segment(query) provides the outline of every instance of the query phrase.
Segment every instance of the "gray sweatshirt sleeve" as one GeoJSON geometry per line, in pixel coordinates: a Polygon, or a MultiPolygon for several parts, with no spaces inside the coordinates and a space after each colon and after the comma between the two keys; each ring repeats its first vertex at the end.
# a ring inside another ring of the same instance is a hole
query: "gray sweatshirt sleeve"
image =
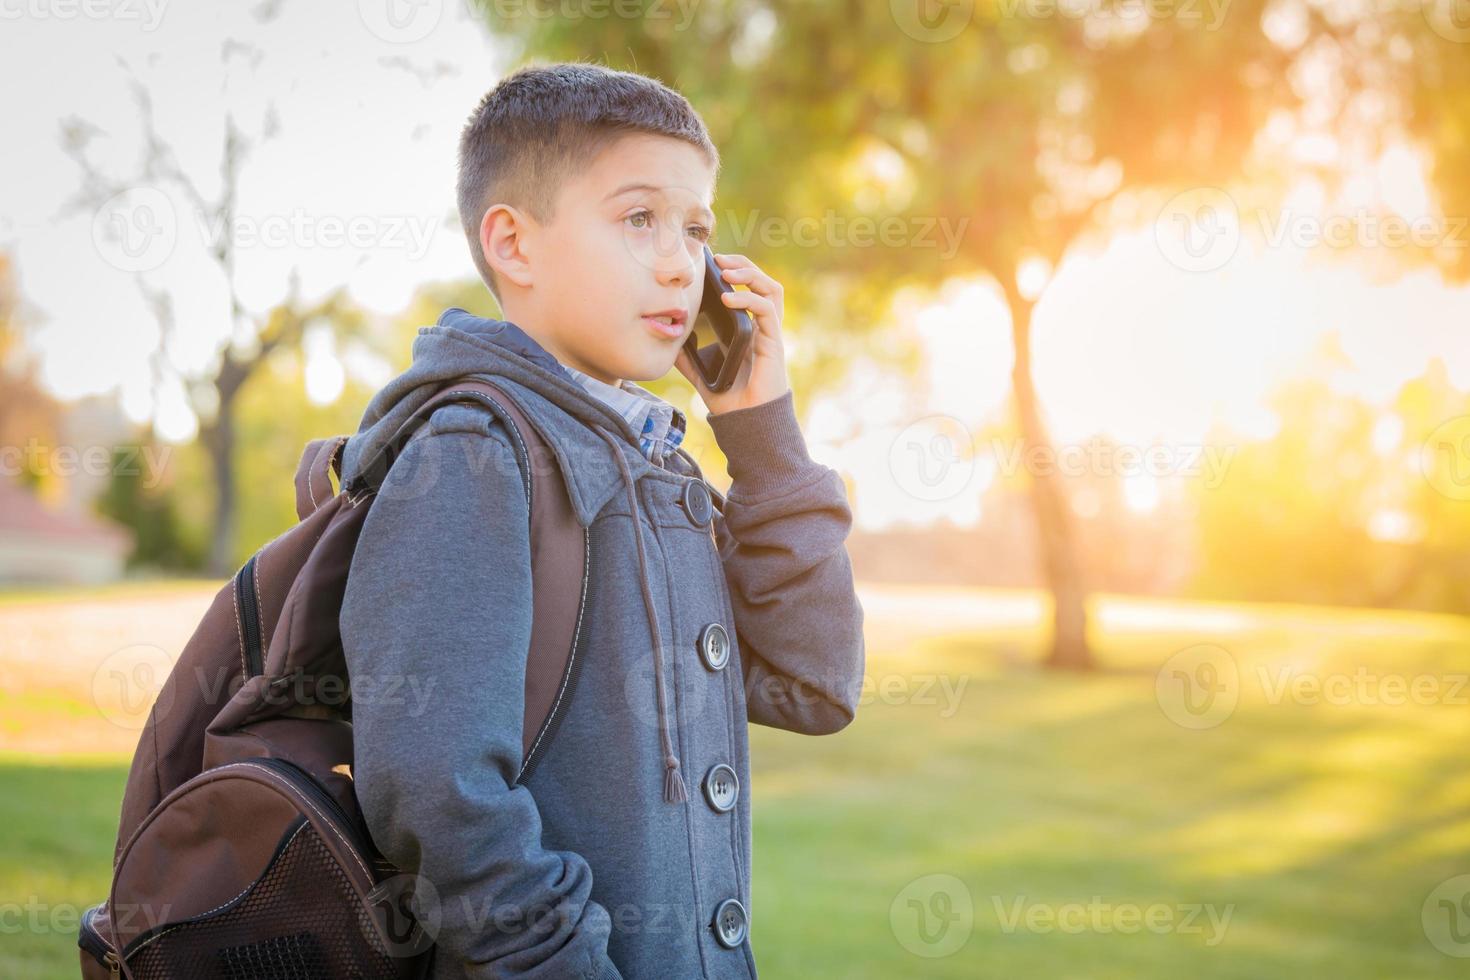
{"type": "Polygon", "coordinates": [[[339,622],[353,690],[354,775],[356,792],[374,842],[390,861],[430,883],[438,904],[436,967],[447,960],[454,975],[469,977],[616,980],[620,975],[606,953],[611,921],[605,908],[589,899],[593,878],[585,858],[573,852],[542,849],[540,816],[530,790],[514,784],[522,759],[524,681],[532,618],[528,503],[510,439],[486,412],[452,405],[434,413],[394,463],[364,523],[350,570],[339,622]]]}
{"type": "Polygon", "coordinates": [[[862,609],[855,592],[852,569],[844,544],[853,520],[844,484],[836,471],[811,459],[794,411],[793,392],[759,405],[707,416],[716,440],[727,459],[731,484],[722,516],[715,513],[716,540],[730,592],[746,690],[748,718],[750,722],[811,735],[835,733],[854,719],[860,697],[865,664],[862,609]]]}

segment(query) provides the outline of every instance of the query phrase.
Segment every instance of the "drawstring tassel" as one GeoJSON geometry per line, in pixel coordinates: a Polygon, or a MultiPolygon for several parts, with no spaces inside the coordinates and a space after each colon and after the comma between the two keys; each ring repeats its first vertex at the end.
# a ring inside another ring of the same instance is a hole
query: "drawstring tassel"
{"type": "Polygon", "coordinates": [[[666,761],[666,772],[664,784],[664,801],[670,803],[677,803],[684,802],[687,797],[677,758],[669,757],[666,761]]]}
{"type": "Polygon", "coordinates": [[[657,618],[650,589],[648,564],[640,529],[640,509],[631,471],[616,440],[603,428],[596,431],[609,445],[622,475],[633,522],[633,533],[639,565],[639,581],[646,614],[654,644],[654,680],[658,711],[659,733],[665,757],[666,770],[663,793],[664,802],[681,804],[688,798],[681,774],[679,759],[674,753],[669,728],[669,714],[663,678],[663,658],[662,635],[657,618]]]}

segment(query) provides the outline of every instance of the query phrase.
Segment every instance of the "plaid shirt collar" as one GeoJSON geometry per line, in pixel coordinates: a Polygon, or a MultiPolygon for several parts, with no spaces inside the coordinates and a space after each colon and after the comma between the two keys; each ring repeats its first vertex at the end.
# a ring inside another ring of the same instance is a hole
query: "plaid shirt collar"
{"type": "Polygon", "coordinates": [[[625,379],[621,380],[619,386],[614,386],[562,364],[562,369],[587,392],[606,404],[628,421],[634,431],[639,433],[639,446],[644,456],[658,464],[681,443],[686,430],[686,418],[682,411],[636,383],[625,379]]]}
{"type": "Polygon", "coordinates": [[[658,464],[680,444],[686,431],[686,417],[682,411],[633,382],[625,380],[615,387],[564,365],[518,325],[508,320],[492,320],[475,316],[458,307],[451,307],[441,314],[438,324],[471,331],[488,332],[496,343],[553,372],[559,369],[591,395],[624,417],[639,436],[639,448],[645,457],[658,464]]]}

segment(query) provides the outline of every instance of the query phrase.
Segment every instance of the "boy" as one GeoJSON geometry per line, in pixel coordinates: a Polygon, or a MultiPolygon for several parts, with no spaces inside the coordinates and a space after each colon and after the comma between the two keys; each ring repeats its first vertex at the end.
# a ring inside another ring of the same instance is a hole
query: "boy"
{"type": "Polygon", "coordinates": [[[719,256],[726,281],[747,286],[724,301],[753,315],[754,351],[729,391],[708,392],[681,349],[703,297],[702,250],[714,221],[709,211],[719,159],[702,121],[683,97],[651,79],[579,63],[525,69],[506,78],[477,107],[460,140],[459,208],[474,261],[507,319],[485,320],[453,308],[415,338],[412,365],[375,396],[343,456],[342,478],[349,481],[409,414],[454,377],[491,374],[552,444],[559,465],[535,468],[536,481],[563,481],[586,538],[586,579],[569,677],[553,709],[558,719],[523,753],[524,686],[533,600],[527,499],[507,423],[475,405],[443,405],[410,439],[381,487],[360,535],[340,616],[345,655],[354,680],[413,679],[422,698],[371,698],[353,706],[355,788],[370,830],[384,856],[431,888],[434,976],[677,980],[757,976],[749,940],[751,837],[747,721],[812,735],[836,732],[854,719],[864,668],[863,617],[844,544],[852,519],[839,474],[811,460],[796,421],[783,355],[781,286],[742,255],[719,256]],[[680,446],[684,414],[635,383],[662,377],[673,364],[697,387],[733,482],[718,512],[695,462],[680,446]]]}

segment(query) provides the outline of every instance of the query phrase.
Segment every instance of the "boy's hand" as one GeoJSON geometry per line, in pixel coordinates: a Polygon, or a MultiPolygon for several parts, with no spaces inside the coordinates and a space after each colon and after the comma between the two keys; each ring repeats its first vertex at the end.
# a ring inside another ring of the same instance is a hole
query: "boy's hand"
{"type": "Polygon", "coordinates": [[[727,308],[744,310],[752,317],[754,329],[750,349],[730,389],[716,393],[709,390],[686,350],[681,346],[674,365],[695,386],[711,415],[759,405],[780,397],[790,389],[780,326],[784,311],[782,286],[743,255],[715,253],[714,257],[727,283],[748,285],[748,291],[739,290],[722,295],[727,308]]]}

